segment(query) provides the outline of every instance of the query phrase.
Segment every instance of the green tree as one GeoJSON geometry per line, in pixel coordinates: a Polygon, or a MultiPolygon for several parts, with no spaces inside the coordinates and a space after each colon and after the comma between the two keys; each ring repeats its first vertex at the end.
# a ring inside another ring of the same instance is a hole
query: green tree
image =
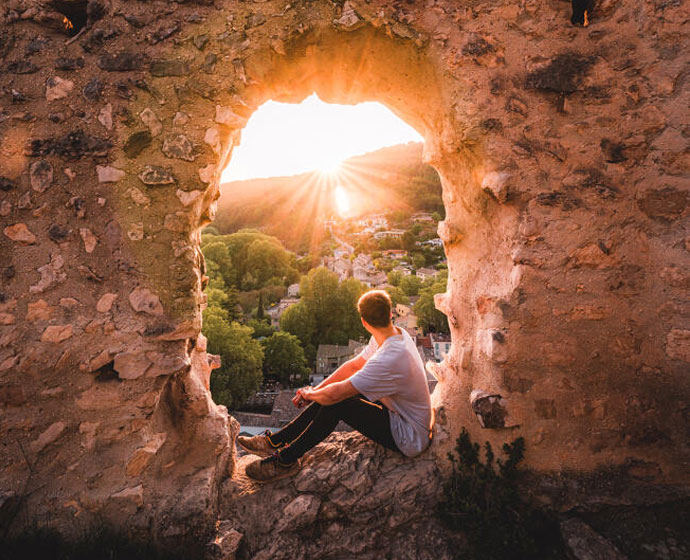
{"type": "Polygon", "coordinates": [[[422,268],[426,265],[426,260],[423,254],[421,253],[412,253],[411,256],[413,263],[414,267],[417,268],[422,268]]]}
{"type": "Polygon", "coordinates": [[[275,331],[274,329],[267,320],[250,319],[246,325],[253,329],[253,338],[262,338],[271,336],[275,331]]]}
{"type": "Polygon", "coordinates": [[[402,247],[408,251],[411,251],[415,249],[415,243],[417,239],[415,234],[411,231],[407,230],[403,235],[402,240],[402,247]]]}
{"type": "Polygon", "coordinates": [[[264,353],[264,374],[268,377],[279,379],[283,384],[288,385],[295,383],[305,383],[308,379],[310,370],[306,365],[306,360],[303,349],[298,338],[287,332],[276,332],[263,341],[264,353]]]}
{"type": "Polygon", "coordinates": [[[410,275],[402,278],[399,286],[402,291],[408,296],[414,296],[418,295],[422,282],[420,278],[416,276],[410,275]]]}
{"type": "Polygon", "coordinates": [[[398,287],[394,286],[390,286],[386,288],[386,292],[388,293],[391,298],[393,306],[394,307],[399,303],[404,304],[408,304],[409,300],[408,296],[398,287]]]}
{"type": "Polygon", "coordinates": [[[263,293],[259,291],[259,295],[257,305],[256,319],[259,321],[263,320],[265,315],[264,313],[263,300],[263,293]]]}
{"type": "Polygon", "coordinates": [[[313,363],[316,356],[316,348],[312,342],[316,337],[316,323],[307,306],[302,303],[298,303],[291,306],[284,311],[280,318],[280,329],[296,336],[302,344],[308,363],[313,363]]]}
{"type": "Polygon", "coordinates": [[[446,291],[447,283],[447,271],[442,271],[434,280],[423,286],[420,292],[420,296],[413,309],[418,318],[418,324],[425,332],[429,331],[439,333],[444,333],[449,334],[449,328],[446,316],[435,308],[434,295],[438,293],[442,293],[446,291]]]}
{"type": "Polygon", "coordinates": [[[387,279],[388,283],[393,286],[399,286],[401,281],[403,277],[402,273],[399,271],[393,270],[389,272],[388,271],[387,279]]]}
{"type": "Polygon", "coordinates": [[[203,333],[207,337],[209,352],[221,355],[221,367],[214,371],[211,376],[211,391],[215,401],[232,409],[239,407],[245,400],[259,388],[262,378],[263,352],[260,343],[252,338],[252,329],[235,322],[229,322],[227,312],[219,307],[210,306],[203,313],[203,333]]]}

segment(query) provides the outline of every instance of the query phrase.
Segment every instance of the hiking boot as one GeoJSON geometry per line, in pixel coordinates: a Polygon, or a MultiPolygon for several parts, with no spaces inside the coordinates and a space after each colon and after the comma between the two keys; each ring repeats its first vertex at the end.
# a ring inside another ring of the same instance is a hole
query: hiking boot
{"type": "Polygon", "coordinates": [[[246,466],[245,471],[248,477],[258,482],[267,482],[284,478],[291,476],[298,472],[302,467],[300,459],[292,463],[286,464],[281,462],[279,454],[276,452],[272,455],[265,458],[256,460],[246,466]]]}
{"type": "Polygon", "coordinates": [[[270,430],[266,430],[263,434],[251,437],[243,436],[238,436],[237,443],[244,449],[250,453],[262,457],[267,457],[273,454],[283,446],[281,445],[273,445],[271,442],[269,437],[271,433],[270,430]]]}

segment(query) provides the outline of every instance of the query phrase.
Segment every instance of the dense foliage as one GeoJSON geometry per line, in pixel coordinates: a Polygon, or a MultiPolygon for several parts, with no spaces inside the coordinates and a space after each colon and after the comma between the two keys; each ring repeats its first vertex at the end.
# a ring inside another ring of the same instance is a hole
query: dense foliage
{"type": "Polygon", "coordinates": [[[418,325],[425,331],[449,334],[449,328],[447,319],[445,315],[436,309],[433,295],[446,292],[448,274],[448,270],[443,270],[434,278],[429,280],[423,284],[419,290],[419,299],[413,309],[418,319],[418,325]]]}
{"type": "Polygon", "coordinates": [[[221,356],[221,367],[214,371],[211,377],[211,391],[215,402],[226,405],[230,409],[237,408],[260,387],[262,379],[263,351],[260,343],[252,337],[253,331],[250,327],[242,325],[234,321],[230,321],[226,312],[218,307],[208,307],[203,314],[203,332],[208,340],[208,351],[221,356]]]}
{"type": "Polygon", "coordinates": [[[456,442],[455,454],[449,453],[452,468],[450,476],[444,484],[444,498],[439,505],[439,513],[443,521],[451,528],[462,532],[468,536],[470,558],[486,560],[522,560],[528,558],[552,559],[561,558],[561,544],[558,524],[542,511],[535,508],[522,499],[517,483],[518,473],[517,467],[524,457],[525,444],[523,438],[518,438],[510,444],[504,444],[502,449],[507,460],[496,459],[490,443],[485,442],[483,462],[479,444],[472,442],[464,427],[456,442]]]}
{"type": "Polygon", "coordinates": [[[361,324],[356,304],[364,289],[362,284],[351,278],[339,283],[337,275],[321,267],[311,270],[300,282],[301,301],[287,309],[282,316],[280,322],[281,329],[295,335],[303,345],[309,363],[313,364],[319,344],[336,344],[347,345],[349,339],[357,340],[366,336],[366,332],[361,324]]]}
{"type": "Polygon", "coordinates": [[[310,370],[307,365],[303,349],[298,338],[290,333],[280,331],[261,341],[264,349],[264,361],[263,368],[265,376],[278,380],[287,386],[296,384],[303,385],[308,382],[310,370]]]}

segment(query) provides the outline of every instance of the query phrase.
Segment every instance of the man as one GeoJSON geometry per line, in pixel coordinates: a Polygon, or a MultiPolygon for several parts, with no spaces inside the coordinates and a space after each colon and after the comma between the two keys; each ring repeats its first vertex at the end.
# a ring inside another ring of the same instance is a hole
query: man
{"type": "Polygon", "coordinates": [[[410,336],[392,324],[391,299],[385,291],[373,290],[362,295],[357,304],[363,326],[372,336],[368,345],[358,356],[345,363],[316,387],[307,387],[298,390],[293,402],[298,407],[310,402],[303,412],[278,432],[250,437],[239,436],[238,443],[249,452],[264,457],[247,465],[246,472],[250,478],[263,482],[289,476],[300,470],[302,455],[325,439],[341,420],[379,444],[413,458],[423,452],[430,444],[432,416],[429,391],[423,363],[410,336]]]}

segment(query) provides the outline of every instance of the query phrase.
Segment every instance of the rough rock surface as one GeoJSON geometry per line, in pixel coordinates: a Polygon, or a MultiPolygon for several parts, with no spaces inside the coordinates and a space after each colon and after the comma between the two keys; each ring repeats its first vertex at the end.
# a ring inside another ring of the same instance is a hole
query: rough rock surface
{"type": "Polygon", "coordinates": [[[335,433],[304,457],[302,470],[291,478],[265,484],[255,483],[244,474],[244,466],[258,457],[249,454],[240,458],[234,476],[222,485],[220,516],[225,521],[224,530],[236,532],[243,536],[237,545],[242,557],[262,559],[359,558],[380,558],[383,550],[391,557],[402,559],[451,559],[461,545],[459,538],[452,538],[434,515],[441,477],[435,459],[430,452],[415,459],[409,459],[375,444],[357,433],[335,433]]]}
{"type": "MultiPolygon", "coordinates": [[[[40,0],[9,0],[0,4],[0,398],[0,495],[23,493],[11,530],[46,521],[69,533],[96,519],[171,540],[213,528],[219,512],[219,490],[234,468],[235,421],[209,397],[209,379],[216,358],[208,355],[200,331],[205,274],[199,231],[214,218],[220,174],[253,111],[268,99],[298,102],[314,92],[330,103],[383,102],[425,136],[425,157],[440,173],[447,218],[438,225],[450,266],[449,290],[435,299],[451,326],[453,346],[445,361],[434,368],[440,381],[432,395],[438,422],[431,456],[441,469],[462,425],[477,441],[490,440],[495,448],[520,434],[527,440],[526,466],[541,473],[592,473],[613,466],[650,484],[690,485],[688,295],[690,280],[688,89],[687,1],[597,2],[588,27],[570,25],[570,2],[349,0],[345,2],[106,1],[78,36],[70,37],[53,3],[40,0]],[[31,447],[56,422],[65,426],[51,444],[31,447]],[[472,409],[472,392],[494,396],[472,409]],[[482,425],[476,415],[497,420],[482,425]]],[[[372,535],[396,519],[382,514],[368,523],[372,535]]],[[[259,550],[265,536],[248,531],[247,546],[259,550]]],[[[289,511],[315,508],[303,499],[289,511]]]]}

